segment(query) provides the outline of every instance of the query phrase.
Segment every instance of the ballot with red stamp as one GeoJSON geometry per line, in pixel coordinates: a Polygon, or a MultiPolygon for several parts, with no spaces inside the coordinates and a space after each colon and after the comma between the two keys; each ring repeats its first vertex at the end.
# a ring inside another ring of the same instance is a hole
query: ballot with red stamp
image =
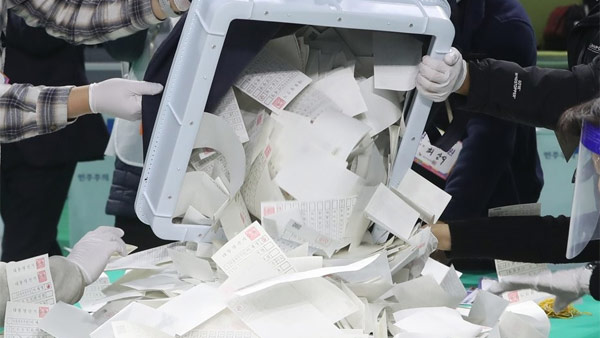
{"type": "Polygon", "coordinates": [[[21,302],[7,301],[4,325],[4,337],[8,338],[21,337],[50,338],[53,336],[46,333],[39,328],[39,321],[44,318],[50,310],[49,305],[21,302]]]}
{"type": "Polygon", "coordinates": [[[244,284],[258,281],[259,280],[295,271],[293,267],[281,249],[258,222],[254,222],[228,242],[211,257],[222,271],[226,273],[229,277],[233,276],[238,279],[243,279],[244,284]]]}
{"type": "Polygon", "coordinates": [[[41,256],[36,257],[17,262],[11,262],[7,264],[7,279],[9,287],[10,300],[25,303],[31,303],[52,305],[56,303],[54,288],[49,265],[49,256],[46,254],[41,256]]]}

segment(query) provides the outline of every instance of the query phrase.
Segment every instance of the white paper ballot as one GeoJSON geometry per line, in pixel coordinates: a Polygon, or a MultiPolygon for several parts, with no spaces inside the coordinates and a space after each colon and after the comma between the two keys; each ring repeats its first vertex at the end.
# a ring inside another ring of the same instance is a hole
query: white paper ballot
{"type": "Polygon", "coordinates": [[[329,111],[334,112],[342,112],[342,108],[336,104],[333,100],[322,91],[314,86],[309,86],[301,92],[286,108],[286,110],[307,117],[312,120],[313,120],[325,112],[329,111]]]}
{"type": "Polygon", "coordinates": [[[169,254],[178,272],[181,277],[190,277],[200,281],[210,281],[215,279],[214,273],[210,265],[209,261],[195,256],[195,255],[170,249],[169,254]]]}
{"type": "Polygon", "coordinates": [[[372,186],[376,186],[381,183],[386,183],[388,179],[386,164],[386,160],[374,143],[371,143],[362,154],[360,154],[355,158],[356,162],[356,170],[351,170],[364,179],[367,185],[372,186]]]}
{"type": "Polygon", "coordinates": [[[500,207],[494,208],[488,210],[488,216],[491,217],[517,216],[541,216],[541,203],[531,203],[529,204],[523,204],[507,206],[500,207]]]}
{"type": "Polygon", "coordinates": [[[173,298],[169,301],[157,309],[161,313],[167,314],[173,318],[169,324],[161,327],[163,331],[172,334],[183,335],[214,316],[226,308],[226,300],[219,291],[216,284],[203,283],[196,286],[177,297],[173,298]]]}
{"type": "Polygon", "coordinates": [[[537,330],[528,320],[531,320],[527,316],[523,316],[507,311],[502,315],[499,327],[500,336],[503,338],[547,338],[548,336],[537,330]]]}
{"type": "Polygon", "coordinates": [[[268,144],[257,157],[252,165],[241,190],[242,197],[246,204],[249,213],[256,217],[260,217],[260,203],[263,201],[284,201],[285,199],[280,189],[270,176],[268,162],[272,154],[272,149],[268,144]]]}
{"type": "Polygon", "coordinates": [[[9,262],[6,266],[6,275],[10,300],[14,302],[29,303],[46,304],[53,305],[56,301],[54,287],[51,274],[48,255],[43,255],[15,262],[9,262]]]}
{"type": "Polygon", "coordinates": [[[123,283],[121,285],[140,291],[167,291],[181,287],[187,286],[188,284],[178,278],[177,274],[173,274],[161,273],[145,278],[123,283]]]}
{"type": "Polygon", "coordinates": [[[184,215],[182,221],[183,224],[204,224],[208,225],[212,223],[212,219],[207,217],[191,205],[190,205],[184,215]]]}
{"type": "Polygon", "coordinates": [[[350,217],[346,228],[345,237],[350,243],[349,251],[356,251],[360,244],[371,222],[365,215],[363,211],[371,199],[377,188],[376,187],[364,186],[361,190],[358,196],[350,217]]]}
{"type": "Polygon", "coordinates": [[[346,225],[349,221],[353,211],[353,208],[357,200],[356,196],[344,198],[323,200],[303,201],[265,202],[261,203],[261,219],[286,211],[298,209],[301,215],[303,224],[315,230],[321,234],[336,241],[344,242],[346,225]]]}
{"type": "Polygon", "coordinates": [[[425,221],[430,224],[436,223],[451,199],[450,195],[427,180],[412,170],[408,170],[398,187],[394,189],[403,197],[404,201],[420,212],[421,218],[425,221]]]}
{"type": "Polygon", "coordinates": [[[59,302],[53,306],[47,314],[38,322],[39,328],[55,337],[62,338],[73,338],[88,337],[90,333],[94,331],[98,326],[95,322],[94,318],[86,312],[74,306],[59,302]]]}
{"type": "Polygon", "coordinates": [[[291,285],[300,293],[328,319],[333,324],[345,318],[359,310],[359,308],[345,292],[325,278],[314,278],[301,281],[293,282],[291,285]]]}
{"type": "Polygon", "coordinates": [[[90,334],[90,338],[114,338],[112,326],[112,322],[121,321],[129,321],[136,324],[144,325],[155,328],[169,327],[167,326],[173,322],[174,318],[153,308],[134,302],[128,305],[122,310],[105,322],[90,334]]]}
{"type": "Polygon", "coordinates": [[[328,156],[320,156],[319,153],[308,151],[303,154],[298,153],[295,157],[291,158],[284,163],[274,180],[281,188],[298,200],[303,200],[307,201],[314,200],[340,198],[359,195],[358,194],[364,184],[364,180],[350,171],[339,165],[340,161],[328,156]]]}
{"type": "Polygon", "coordinates": [[[418,73],[418,66],[421,60],[422,52],[422,42],[408,34],[404,34],[383,32],[374,32],[373,35],[374,70],[375,88],[399,91],[408,91],[414,89],[416,85],[416,77],[418,73]]]}
{"type": "Polygon", "coordinates": [[[236,295],[241,296],[245,296],[279,285],[323,276],[345,272],[358,271],[364,268],[375,261],[380,256],[378,254],[347,265],[326,267],[319,269],[312,270],[301,272],[294,272],[272,278],[241,289],[235,292],[236,295]]]}
{"type": "Polygon", "coordinates": [[[396,320],[395,326],[406,332],[439,335],[451,333],[451,336],[465,338],[476,338],[484,329],[480,326],[472,324],[464,320],[456,310],[444,307],[430,307],[428,308],[419,308],[402,310],[394,313],[394,317],[396,320]]]}
{"type": "Polygon", "coordinates": [[[359,84],[363,98],[368,108],[364,114],[358,116],[356,117],[371,128],[370,135],[372,137],[380,133],[399,120],[402,115],[402,108],[396,92],[374,88],[374,79],[372,77],[359,84]]]}
{"type": "Polygon", "coordinates": [[[249,330],[232,330],[224,329],[220,330],[216,329],[198,330],[194,329],[194,330],[182,336],[182,338],[244,338],[260,338],[251,331],[249,330]]]}
{"type": "Polygon", "coordinates": [[[515,262],[500,260],[495,260],[495,264],[498,278],[501,282],[505,277],[515,275],[519,275],[534,276],[543,273],[549,272],[548,265],[546,264],[527,263],[519,262],[515,262]]]}
{"type": "Polygon", "coordinates": [[[245,228],[251,224],[251,219],[245,202],[240,191],[234,197],[227,202],[227,206],[215,215],[220,221],[225,234],[228,239],[232,238],[245,228]]]}
{"type": "Polygon", "coordinates": [[[200,171],[198,172],[187,172],[184,177],[180,192],[179,198],[173,215],[183,215],[188,209],[191,206],[205,216],[209,218],[213,218],[214,214],[224,205],[228,198],[228,194],[221,189],[217,183],[205,172],[200,171]]]}
{"type": "Polygon", "coordinates": [[[370,132],[371,128],[364,123],[356,119],[334,111],[326,111],[315,119],[312,126],[316,133],[328,143],[331,145],[333,155],[341,159],[346,160],[356,145],[370,132]]]}
{"type": "Polygon", "coordinates": [[[246,154],[246,176],[250,170],[252,165],[261,152],[262,153],[267,146],[274,128],[276,127],[276,123],[265,110],[263,110],[257,114],[249,130],[250,141],[245,144],[244,147],[246,154]]]}
{"type": "Polygon", "coordinates": [[[232,311],[261,338],[304,338],[308,337],[315,338],[336,338],[341,337],[340,332],[326,317],[299,292],[292,285],[278,285],[267,290],[244,297],[238,297],[231,300],[228,304],[228,308],[232,311]]]}
{"type": "Polygon", "coordinates": [[[110,281],[108,276],[104,273],[99,277],[96,281],[89,285],[85,287],[83,297],[78,301],[82,309],[89,312],[94,312],[105,304],[101,300],[107,296],[101,291],[110,285],[110,281]]]}
{"type": "MultiPolygon", "coordinates": [[[[443,280],[449,272],[451,268],[429,257],[426,262],[424,267],[421,273],[423,275],[428,275],[433,277],[438,283],[442,283],[443,280]]],[[[462,274],[461,272],[455,271],[459,278],[462,274]]]]}
{"type": "Polygon", "coordinates": [[[302,49],[297,37],[294,35],[289,35],[274,39],[268,42],[265,48],[269,50],[271,53],[276,55],[284,60],[284,61],[300,71],[304,71],[304,65],[305,61],[302,49]]]}
{"type": "Polygon", "coordinates": [[[256,221],[242,232],[232,239],[214,254],[212,258],[222,271],[226,273],[234,283],[222,286],[226,289],[240,287],[254,283],[258,281],[288,273],[294,272],[294,268],[285,255],[263,228],[256,221]]]}
{"type": "Polygon", "coordinates": [[[214,114],[220,117],[224,118],[234,131],[238,137],[241,143],[248,142],[249,138],[244,122],[242,118],[241,111],[234,93],[233,88],[230,88],[223,97],[220,102],[215,109],[214,114]]]}
{"type": "Polygon", "coordinates": [[[445,306],[450,308],[454,308],[458,306],[464,297],[454,297],[446,292],[431,276],[422,276],[394,286],[393,293],[396,298],[399,302],[399,309],[408,309],[420,307],[434,307],[445,306]]]}
{"type": "MultiPolygon", "coordinates": [[[[322,268],[323,266],[323,257],[319,256],[307,256],[303,257],[290,257],[289,260],[294,267],[296,271],[300,272],[322,268]]],[[[289,252],[285,254],[289,256],[289,252]]]]}
{"type": "Polygon", "coordinates": [[[293,98],[313,80],[268,50],[264,48],[245,69],[235,83],[236,87],[269,109],[281,109],[285,108],[293,98]]]}
{"type": "MultiPolygon", "coordinates": [[[[345,272],[337,273],[336,276],[348,283],[383,282],[388,284],[391,289],[393,283],[387,255],[379,254],[379,256],[375,261],[359,271],[345,272]]],[[[349,264],[352,262],[358,260],[352,259],[329,259],[324,262],[325,266],[332,266],[345,264],[349,264]]]]}
{"type": "Polygon", "coordinates": [[[534,327],[536,331],[540,332],[546,338],[550,333],[551,324],[549,319],[542,308],[536,303],[532,301],[527,301],[517,304],[512,304],[507,307],[505,313],[513,313],[522,316],[521,318],[525,320],[530,326],[534,327]]]}
{"type": "Polygon", "coordinates": [[[330,73],[325,77],[312,84],[314,88],[322,92],[334,102],[337,106],[341,108],[343,113],[351,117],[358,115],[367,111],[368,109],[366,104],[363,98],[359,87],[354,78],[354,71],[352,67],[341,68],[330,73]]]}
{"type": "Polygon", "coordinates": [[[408,242],[408,240],[419,217],[419,213],[384,185],[380,184],[365,209],[365,215],[371,220],[383,227],[396,236],[408,242]]]}
{"type": "Polygon", "coordinates": [[[452,265],[440,283],[440,285],[446,293],[452,297],[452,299],[459,303],[468,295],[462,283],[459,278],[460,277],[452,265]]]}
{"type": "Polygon", "coordinates": [[[229,181],[227,188],[230,196],[234,196],[239,190],[243,183],[246,169],[246,161],[244,149],[235,132],[223,118],[209,113],[204,113],[201,118],[200,125],[194,145],[194,149],[199,148],[210,148],[221,154],[225,159],[230,174],[229,181]]]}
{"type": "Polygon", "coordinates": [[[4,338],[11,338],[33,337],[38,338],[52,338],[52,336],[42,331],[38,326],[39,321],[45,317],[50,310],[50,305],[45,304],[23,303],[8,301],[6,304],[6,308],[4,326],[4,338]]]}
{"type": "Polygon", "coordinates": [[[479,290],[470,310],[467,320],[472,323],[489,327],[494,327],[499,321],[500,317],[508,305],[509,302],[500,297],[486,291],[479,290]]]}
{"type": "Polygon", "coordinates": [[[167,250],[170,248],[180,247],[182,243],[171,243],[165,245],[134,253],[116,260],[109,263],[105,269],[105,271],[132,269],[163,269],[155,265],[167,262],[171,260],[167,250]]]}
{"type": "Polygon", "coordinates": [[[172,336],[165,333],[159,330],[145,325],[139,324],[134,323],[126,321],[116,321],[110,323],[113,331],[114,338],[136,338],[140,337],[149,338],[172,338],[172,336]]]}

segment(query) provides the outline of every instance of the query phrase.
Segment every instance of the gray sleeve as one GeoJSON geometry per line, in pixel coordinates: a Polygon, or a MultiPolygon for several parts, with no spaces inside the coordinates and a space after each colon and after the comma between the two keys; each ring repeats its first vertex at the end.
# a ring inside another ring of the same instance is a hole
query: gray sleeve
{"type": "MultiPolygon", "coordinates": [[[[62,301],[71,304],[76,303],[82,296],[85,285],[83,277],[77,265],[68,261],[65,257],[59,256],[53,256],[49,258],[50,270],[54,285],[57,302],[62,301]]],[[[6,305],[9,300],[9,294],[6,268],[7,264],[0,261],[0,323],[4,324],[6,305]]]]}
{"type": "Polygon", "coordinates": [[[53,256],[49,258],[50,268],[54,286],[57,302],[61,301],[69,304],[73,304],[80,300],[83,294],[85,283],[79,267],[62,256],[53,256]]]}

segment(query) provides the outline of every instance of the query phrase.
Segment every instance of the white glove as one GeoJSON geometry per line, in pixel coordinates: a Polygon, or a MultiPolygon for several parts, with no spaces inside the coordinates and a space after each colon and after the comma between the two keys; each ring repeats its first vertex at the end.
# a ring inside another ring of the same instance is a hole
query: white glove
{"type": "Polygon", "coordinates": [[[416,85],[419,92],[428,98],[435,102],[441,102],[447,99],[449,95],[460,88],[465,80],[467,73],[467,64],[463,59],[461,53],[455,48],[451,48],[450,52],[447,53],[442,60],[438,60],[434,59],[429,56],[424,56],[419,66],[419,73],[417,77],[416,85]]]}
{"type": "Polygon", "coordinates": [[[527,289],[531,289],[552,294],[556,296],[554,311],[559,312],[570,304],[584,295],[590,293],[589,286],[592,270],[585,267],[544,273],[534,276],[516,275],[503,278],[502,282],[494,282],[487,291],[498,294],[508,291],[527,289]]]}
{"type": "Polygon", "coordinates": [[[117,228],[105,226],[101,226],[94,230],[89,232],[79,241],[75,244],[71,252],[67,257],[68,260],[76,264],[80,269],[87,285],[92,283],[97,280],[109,261],[109,258],[115,253],[119,253],[122,257],[127,254],[126,246],[121,238],[124,234],[123,230],[117,228]]]}
{"type": "Polygon", "coordinates": [[[159,93],[163,90],[163,86],[160,84],[141,81],[137,81],[115,78],[98,83],[94,83],[89,86],[89,105],[93,113],[101,113],[131,121],[141,120],[141,109],[142,95],[155,95],[159,93]]]}

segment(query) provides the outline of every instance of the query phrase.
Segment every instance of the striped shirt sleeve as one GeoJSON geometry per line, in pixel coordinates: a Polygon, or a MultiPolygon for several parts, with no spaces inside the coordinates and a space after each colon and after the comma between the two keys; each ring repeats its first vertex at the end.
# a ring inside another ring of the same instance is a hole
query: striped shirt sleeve
{"type": "Polygon", "coordinates": [[[14,84],[12,85],[0,85],[0,142],[4,143],[17,141],[38,135],[53,132],[66,126],[67,122],[67,104],[70,91],[72,87],[47,87],[41,86],[35,87],[30,85],[20,84],[14,84]]]}
{"type": "MultiPolygon", "coordinates": [[[[150,0],[1,0],[6,2],[9,9],[25,19],[29,26],[43,26],[49,34],[63,39],[75,44],[95,44],[125,36],[160,22],[153,13],[150,0]]],[[[57,130],[67,125],[67,103],[71,87],[49,87],[18,84],[0,84],[0,142],[12,142],[57,130]]]]}
{"type": "Polygon", "coordinates": [[[161,22],[152,12],[151,0],[20,0],[6,0],[15,13],[25,19],[28,25],[44,27],[49,34],[63,39],[75,44],[95,44],[125,36],[161,22]]]}

